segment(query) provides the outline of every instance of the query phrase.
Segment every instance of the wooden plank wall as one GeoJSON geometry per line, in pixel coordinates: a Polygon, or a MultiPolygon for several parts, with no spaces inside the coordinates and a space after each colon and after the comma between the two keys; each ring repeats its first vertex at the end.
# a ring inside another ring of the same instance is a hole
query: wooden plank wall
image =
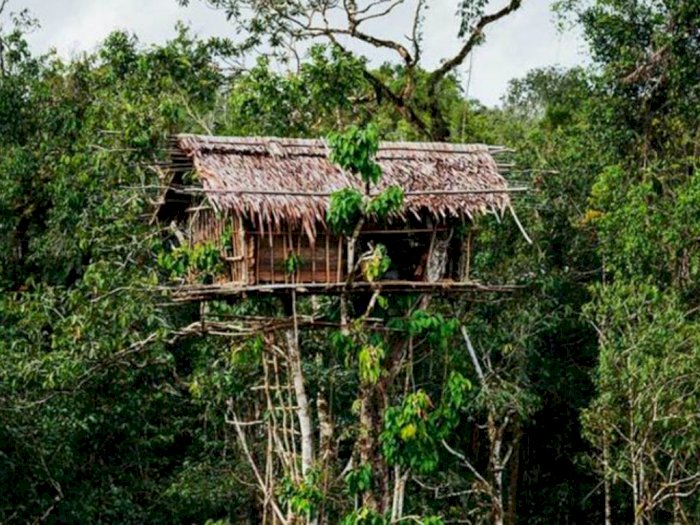
{"type": "MultiPolygon", "coordinates": [[[[233,282],[247,284],[255,265],[254,240],[249,237],[240,218],[234,215],[228,216],[216,214],[212,209],[196,208],[190,211],[189,228],[189,239],[190,247],[206,242],[211,242],[220,248],[221,255],[226,270],[216,279],[217,283],[233,282]],[[229,234],[232,238],[223,238],[229,234]]],[[[191,276],[192,280],[197,276],[191,276]]]]}
{"type": "Polygon", "coordinates": [[[232,282],[247,282],[246,259],[245,231],[238,217],[232,216],[229,219],[231,227],[231,238],[230,242],[231,248],[231,253],[227,258],[230,270],[232,282]]]}
{"type": "MultiPolygon", "coordinates": [[[[227,221],[226,216],[218,215],[210,208],[201,206],[188,209],[189,217],[189,223],[188,227],[189,235],[189,245],[191,249],[195,245],[209,241],[217,245],[222,244],[224,234],[226,229],[227,221]]],[[[232,277],[229,267],[226,272],[216,278],[216,283],[221,283],[228,282],[232,277]]],[[[194,271],[190,270],[188,277],[189,282],[195,282],[198,277],[194,271]]],[[[222,258],[227,259],[229,256],[222,247],[222,258]]]]}
{"type": "Polygon", "coordinates": [[[290,283],[294,282],[317,283],[328,283],[337,282],[343,279],[346,273],[343,267],[341,239],[323,234],[318,236],[313,245],[305,233],[292,231],[269,234],[249,233],[250,239],[254,242],[256,255],[253,280],[257,283],[290,283]],[[289,275],[286,271],[286,262],[293,254],[298,257],[300,265],[296,275],[289,275]]]}
{"type": "MultiPolygon", "coordinates": [[[[191,208],[189,221],[190,245],[211,241],[221,248],[221,254],[226,270],[216,280],[217,284],[229,282],[243,285],[295,283],[334,283],[343,281],[347,275],[343,239],[321,231],[313,244],[304,232],[292,230],[276,232],[251,231],[251,225],[235,215],[218,215],[211,209],[191,208]],[[294,254],[301,265],[294,275],[287,274],[286,262],[294,254]],[[223,239],[224,235],[230,235],[231,239],[223,239]]],[[[364,232],[365,238],[378,243],[384,243],[397,257],[393,264],[402,264],[409,269],[417,263],[416,257],[430,246],[430,239],[438,232],[448,231],[446,227],[385,230],[377,229],[364,232]]],[[[471,234],[465,239],[453,239],[450,255],[455,262],[448,270],[451,278],[467,282],[470,277],[471,234]]],[[[407,274],[403,279],[412,279],[407,274]]]]}
{"type": "Polygon", "coordinates": [[[189,226],[189,233],[190,247],[203,242],[210,241],[217,243],[222,235],[226,225],[226,221],[224,217],[218,217],[211,209],[195,208],[190,211],[189,226]]]}

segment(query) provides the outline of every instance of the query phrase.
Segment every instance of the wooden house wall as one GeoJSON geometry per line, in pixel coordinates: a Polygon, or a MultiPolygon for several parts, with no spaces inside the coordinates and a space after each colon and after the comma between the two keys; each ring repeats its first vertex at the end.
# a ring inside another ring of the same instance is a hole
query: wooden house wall
{"type": "Polygon", "coordinates": [[[190,247],[207,242],[211,242],[220,249],[221,257],[224,263],[225,271],[216,279],[217,283],[233,282],[249,284],[249,276],[255,262],[255,256],[253,240],[248,237],[242,222],[238,217],[219,214],[210,209],[202,209],[194,208],[191,212],[189,223],[189,235],[190,247]]]}
{"type": "MultiPolygon", "coordinates": [[[[243,222],[236,215],[229,218],[230,225],[231,239],[230,245],[232,249],[230,254],[227,253],[224,257],[229,266],[231,275],[231,281],[244,284],[250,284],[256,282],[251,278],[251,274],[255,266],[256,255],[253,240],[247,233],[243,222]]],[[[225,245],[229,243],[221,243],[225,245]]]]}
{"type": "Polygon", "coordinates": [[[187,211],[190,213],[188,226],[190,245],[191,247],[198,244],[208,241],[217,242],[222,236],[226,225],[225,218],[217,215],[210,209],[202,207],[195,207],[187,211]]]}
{"type": "MultiPolygon", "coordinates": [[[[210,209],[193,208],[190,215],[189,226],[190,242],[192,246],[207,241],[215,243],[220,249],[225,271],[216,279],[217,283],[231,282],[243,285],[297,283],[336,283],[344,280],[346,276],[345,246],[340,238],[321,231],[313,244],[305,233],[291,229],[283,232],[259,232],[235,215],[218,215],[210,209]],[[287,271],[287,262],[293,254],[300,265],[292,276],[287,271]]],[[[376,229],[363,232],[358,248],[357,256],[367,247],[367,243],[385,244],[392,259],[391,278],[401,280],[420,281],[425,279],[424,273],[427,254],[436,234],[440,236],[448,235],[449,227],[387,230],[376,229]]],[[[462,281],[469,280],[471,247],[471,234],[462,240],[451,236],[448,262],[444,277],[462,281]]]]}
{"type": "Polygon", "coordinates": [[[304,232],[265,233],[249,232],[250,237],[254,239],[256,258],[253,278],[256,283],[289,283],[294,282],[317,283],[326,283],[337,282],[343,279],[346,274],[344,264],[342,243],[339,238],[327,235],[319,235],[313,244],[304,232]],[[293,275],[289,275],[286,270],[286,264],[292,255],[296,255],[299,266],[297,272],[293,275]]]}
{"type": "Polygon", "coordinates": [[[226,270],[217,281],[245,284],[306,282],[311,283],[328,283],[341,281],[346,274],[343,259],[343,247],[340,238],[321,233],[312,244],[305,233],[291,230],[284,232],[267,232],[251,231],[251,227],[235,215],[226,216],[217,214],[211,209],[192,208],[189,220],[189,235],[190,247],[205,242],[212,242],[219,246],[226,270]],[[289,275],[286,270],[286,263],[292,254],[298,256],[299,268],[295,275],[289,275]]]}

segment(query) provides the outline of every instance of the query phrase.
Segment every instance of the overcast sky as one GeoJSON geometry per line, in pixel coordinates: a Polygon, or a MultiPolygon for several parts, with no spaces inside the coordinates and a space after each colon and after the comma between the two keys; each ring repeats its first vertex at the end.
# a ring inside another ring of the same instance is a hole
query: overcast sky
{"type": "MultiPolygon", "coordinates": [[[[189,24],[196,33],[202,36],[226,36],[232,34],[231,28],[222,13],[214,10],[200,0],[193,0],[188,8],[179,7],[176,0],[10,0],[9,9],[15,11],[26,6],[41,23],[41,28],[30,36],[30,42],[35,51],[42,52],[54,47],[61,55],[66,56],[93,49],[114,29],[123,29],[133,32],[145,43],[160,43],[173,36],[175,23],[180,20],[189,24]]],[[[557,31],[550,9],[553,0],[524,0],[523,6],[519,11],[489,27],[486,44],[477,49],[471,62],[471,77],[469,73],[470,60],[459,70],[465,86],[469,88],[469,95],[489,105],[497,104],[504,92],[510,79],[520,77],[531,69],[550,65],[569,66],[585,63],[585,46],[580,35],[572,30],[562,34],[557,31]]],[[[437,65],[440,60],[453,55],[459,44],[457,33],[456,0],[429,0],[430,7],[426,16],[424,65],[428,67],[437,65]]],[[[398,13],[390,20],[369,28],[382,35],[399,38],[410,32],[411,13],[407,10],[398,13]]],[[[374,49],[361,49],[377,62],[386,59],[389,55],[378,55],[374,49]]],[[[493,8],[505,5],[506,0],[490,0],[493,8]]],[[[415,0],[406,0],[410,5],[415,0]]]]}

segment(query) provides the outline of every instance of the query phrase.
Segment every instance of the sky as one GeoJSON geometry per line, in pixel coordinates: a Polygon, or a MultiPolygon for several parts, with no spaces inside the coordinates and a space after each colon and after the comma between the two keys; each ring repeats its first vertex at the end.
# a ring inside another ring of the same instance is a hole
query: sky
{"type": "MultiPolygon", "coordinates": [[[[42,26],[28,38],[34,51],[43,52],[53,48],[62,56],[66,57],[95,49],[112,30],[123,29],[135,33],[143,44],[162,43],[174,35],[176,22],[182,21],[190,25],[193,31],[203,37],[233,35],[232,27],[221,12],[213,9],[202,0],[192,0],[188,7],[182,7],[174,0],[10,0],[9,10],[14,11],[27,7],[42,26]]],[[[551,11],[552,0],[524,0],[522,8],[488,27],[485,44],[478,48],[458,71],[468,95],[490,106],[498,104],[511,79],[522,77],[531,69],[549,66],[568,67],[586,63],[586,49],[581,35],[575,30],[557,31],[551,11]]],[[[424,67],[433,67],[459,50],[458,21],[456,13],[457,0],[428,0],[429,8],[426,13],[424,39],[424,67]]],[[[414,0],[407,0],[407,9],[397,11],[388,19],[366,27],[377,35],[400,39],[410,32],[414,0]]],[[[371,48],[357,47],[356,51],[366,54],[375,64],[394,57],[371,48]]],[[[498,8],[506,4],[506,0],[491,0],[489,9],[498,8]]]]}

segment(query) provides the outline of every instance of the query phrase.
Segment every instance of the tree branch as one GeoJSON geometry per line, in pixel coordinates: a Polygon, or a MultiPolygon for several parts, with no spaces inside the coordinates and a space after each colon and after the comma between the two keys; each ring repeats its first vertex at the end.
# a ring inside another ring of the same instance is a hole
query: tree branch
{"type": "Polygon", "coordinates": [[[471,51],[482,41],[484,29],[490,24],[510,14],[521,6],[522,0],[510,0],[509,5],[494,13],[481,17],[474,27],[468,39],[456,55],[442,64],[429,75],[427,83],[428,100],[427,107],[431,120],[431,136],[434,141],[446,141],[450,135],[446,120],[441,111],[437,94],[437,89],[442,80],[457,67],[462,64],[471,51]]]}
{"type": "Polygon", "coordinates": [[[521,6],[522,0],[511,0],[507,6],[496,12],[482,17],[474,27],[467,41],[456,55],[442,64],[442,65],[431,73],[429,79],[429,85],[435,85],[441,81],[448,74],[462,63],[475,46],[480,43],[483,36],[483,30],[489,25],[510,14],[521,6]]]}
{"type": "Polygon", "coordinates": [[[242,425],[233,409],[233,403],[230,399],[227,404],[233,419],[227,419],[227,423],[232,424],[237,434],[241,448],[252,469],[259,486],[265,498],[270,504],[278,520],[283,524],[287,523],[285,517],[276,503],[272,498],[268,498],[268,490],[265,482],[248,447],[247,439],[243,430],[242,425]]]}
{"type": "MultiPolygon", "coordinates": [[[[405,2],[405,0],[396,0],[387,7],[382,11],[370,14],[364,17],[357,19],[358,25],[366,21],[373,19],[379,18],[387,15],[397,7],[405,2]]],[[[356,12],[355,15],[360,14],[369,13],[372,7],[379,5],[383,3],[387,3],[388,1],[374,2],[369,5],[364,9],[356,12]]]]}

